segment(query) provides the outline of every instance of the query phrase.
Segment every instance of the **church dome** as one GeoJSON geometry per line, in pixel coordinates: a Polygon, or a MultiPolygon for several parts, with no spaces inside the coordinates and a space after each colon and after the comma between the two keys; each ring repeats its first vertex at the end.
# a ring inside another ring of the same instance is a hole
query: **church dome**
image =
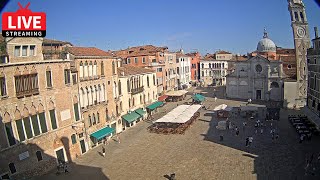
{"type": "Polygon", "coordinates": [[[268,35],[265,29],[264,34],[263,39],[262,39],[258,42],[257,49],[258,52],[276,52],[276,46],[274,42],[270,39],[269,40],[268,35]]]}

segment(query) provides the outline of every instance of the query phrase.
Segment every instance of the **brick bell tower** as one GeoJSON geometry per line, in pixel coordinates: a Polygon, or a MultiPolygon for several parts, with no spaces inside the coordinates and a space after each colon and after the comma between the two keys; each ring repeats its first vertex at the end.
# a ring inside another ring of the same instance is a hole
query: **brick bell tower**
{"type": "Polygon", "coordinates": [[[300,0],[288,0],[288,9],[290,13],[291,17],[291,25],[293,32],[295,50],[297,69],[297,99],[296,104],[298,107],[302,107],[306,104],[307,92],[307,49],[310,48],[310,40],[308,24],[305,9],[304,3],[300,0]]]}

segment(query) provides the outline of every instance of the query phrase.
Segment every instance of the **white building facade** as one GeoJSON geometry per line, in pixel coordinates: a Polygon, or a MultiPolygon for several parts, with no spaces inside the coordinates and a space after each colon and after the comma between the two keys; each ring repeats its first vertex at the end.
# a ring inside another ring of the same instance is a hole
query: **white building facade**
{"type": "Polygon", "coordinates": [[[201,81],[204,86],[222,86],[226,85],[226,78],[228,66],[228,61],[222,60],[218,60],[204,59],[200,61],[200,77],[201,81]]]}
{"type": "Polygon", "coordinates": [[[177,77],[177,81],[178,89],[184,89],[190,86],[191,76],[191,57],[185,55],[181,53],[177,53],[176,55],[177,77]]]}

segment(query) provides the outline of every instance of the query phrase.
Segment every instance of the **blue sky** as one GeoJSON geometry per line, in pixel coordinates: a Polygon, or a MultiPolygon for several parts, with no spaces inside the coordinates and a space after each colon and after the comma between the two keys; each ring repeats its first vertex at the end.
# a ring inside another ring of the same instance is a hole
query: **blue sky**
{"type": "MultiPolygon", "coordinates": [[[[79,0],[75,1],[65,0],[11,0],[2,12],[15,12],[18,8],[17,2],[21,2],[24,7],[29,2],[31,2],[29,9],[38,12],[46,12],[47,16],[47,38],[51,38],[69,41],[78,46],[95,46],[104,50],[113,50],[122,49],[132,46],[151,44],[159,46],[167,46],[172,50],[178,50],[181,46],[185,51],[197,50],[203,54],[213,52],[220,49],[227,50],[233,53],[244,53],[254,51],[258,42],[263,37],[263,28],[266,27],[269,33],[269,37],[275,42],[277,46],[293,48],[293,38],[288,9],[287,0],[167,0],[79,0]]],[[[314,37],[313,27],[317,25],[320,29],[320,7],[312,0],[304,0],[309,24],[310,36],[314,37]]]]}

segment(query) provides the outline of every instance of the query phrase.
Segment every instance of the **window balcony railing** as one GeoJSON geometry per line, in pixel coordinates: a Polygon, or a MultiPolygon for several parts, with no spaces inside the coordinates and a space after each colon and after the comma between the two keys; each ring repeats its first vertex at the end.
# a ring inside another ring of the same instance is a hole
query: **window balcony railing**
{"type": "Polygon", "coordinates": [[[39,89],[37,88],[34,89],[22,91],[16,93],[17,98],[28,97],[28,96],[37,95],[39,94],[39,89]]]}
{"type": "Polygon", "coordinates": [[[134,89],[131,89],[131,93],[132,95],[140,93],[144,91],[144,86],[140,87],[134,89]]]}

